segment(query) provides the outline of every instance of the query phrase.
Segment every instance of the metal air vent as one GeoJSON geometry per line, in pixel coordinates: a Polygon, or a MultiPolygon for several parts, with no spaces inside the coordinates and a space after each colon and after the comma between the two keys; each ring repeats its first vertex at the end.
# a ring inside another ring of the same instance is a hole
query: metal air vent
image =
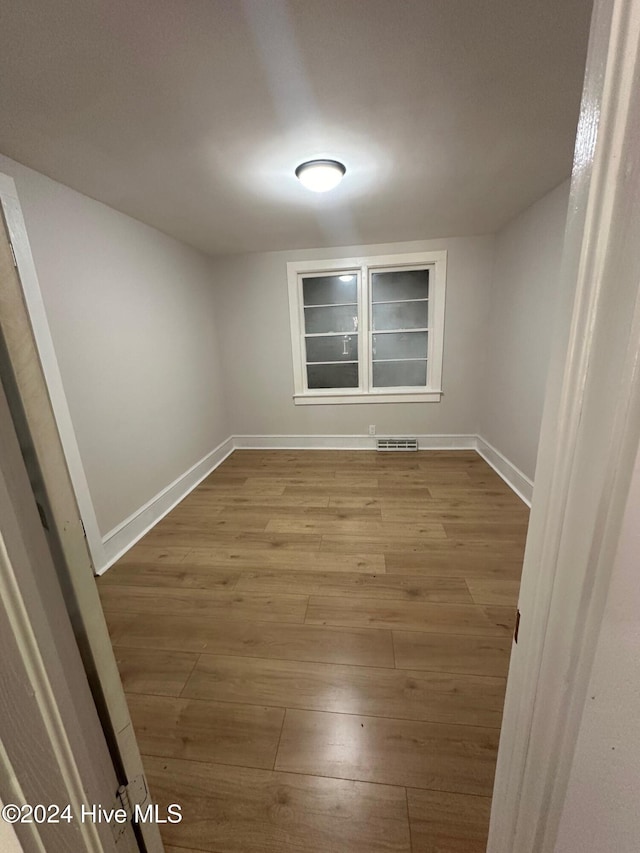
{"type": "Polygon", "coordinates": [[[377,438],[377,451],[418,451],[418,442],[416,438],[377,438]]]}

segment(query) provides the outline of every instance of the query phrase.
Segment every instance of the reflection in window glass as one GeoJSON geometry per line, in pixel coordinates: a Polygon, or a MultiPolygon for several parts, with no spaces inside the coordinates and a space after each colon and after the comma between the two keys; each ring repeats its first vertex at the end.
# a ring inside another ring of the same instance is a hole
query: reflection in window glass
{"type": "Polygon", "coordinates": [[[335,275],[303,278],[303,302],[305,306],[312,305],[331,305],[357,302],[357,279],[355,274],[347,274],[339,273],[335,275]]]}

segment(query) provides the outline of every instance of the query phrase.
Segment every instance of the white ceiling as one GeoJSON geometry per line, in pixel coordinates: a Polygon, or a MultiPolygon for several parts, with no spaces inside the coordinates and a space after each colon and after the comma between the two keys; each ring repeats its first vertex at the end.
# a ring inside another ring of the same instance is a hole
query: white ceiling
{"type": "Polygon", "coordinates": [[[381,242],[492,232],[569,175],[581,91],[591,0],[16,0],[0,0],[0,152],[208,252],[221,253],[381,242]],[[321,155],[344,161],[348,171],[340,187],[324,196],[310,193],[293,177],[296,164],[321,155]]]}

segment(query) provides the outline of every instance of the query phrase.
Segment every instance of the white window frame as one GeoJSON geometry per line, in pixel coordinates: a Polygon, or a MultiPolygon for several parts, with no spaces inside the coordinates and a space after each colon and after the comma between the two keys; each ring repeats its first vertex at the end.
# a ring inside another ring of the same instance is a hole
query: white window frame
{"type": "Polygon", "coordinates": [[[439,402],[442,395],[442,370],[444,334],[447,251],[434,251],[312,261],[287,262],[287,269],[294,381],[294,404],[299,405],[417,402],[439,402]],[[372,388],[371,381],[371,276],[372,272],[391,271],[426,266],[430,271],[428,322],[427,387],[372,388]],[[359,387],[346,389],[308,389],[307,382],[304,308],[302,294],[302,278],[336,272],[357,275],[359,387]]]}

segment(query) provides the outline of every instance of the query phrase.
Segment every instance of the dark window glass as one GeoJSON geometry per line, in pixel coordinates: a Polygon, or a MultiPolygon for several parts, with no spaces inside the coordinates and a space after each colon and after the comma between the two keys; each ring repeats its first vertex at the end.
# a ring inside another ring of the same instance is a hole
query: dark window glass
{"type": "Polygon", "coordinates": [[[373,330],[425,328],[428,326],[428,302],[409,302],[407,303],[394,303],[379,305],[373,305],[373,330]]]}
{"type": "Polygon", "coordinates": [[[372,338],[372,348],[373,360],[419,358],[427,358],[427,332],[406,332],[402,333],[374,334],[372,338]]]}
{"type": "Polygon", "coordinates": [[[303,302],[304,306],[313,305],[331,305],[357,302],[357,279],[355,274],[340,273],[328,276],[303,278],[303,302]],[[349,281],[343,281],[339,278],[342,274],[345,278],[350,275],[349,281]]]}
{"type": "Polygon", "coordinates": [[[356,306],[342,306],[340,307],[311,307],[305,309],[305,330],[307,334],[329,333],[336,332],[353,332],[357,331],[358,318],[356,306]]]}
{"type": "Polygon", "coordinates": [[[327,365],[307,365],[307,371],[308,385],[309,389],[336,388],[358,388],[358,364],[337,364],[327,365]]]}
{"type": "Polygon", "coordinates": [[[427,299],[429,292],[429,270],[407,270],[392,272],[372,272],[372,302],[397,300],[418,299],[427,299]]]}
{"type": "Polygon", "coordinates": [[[426,360],[422,361],[373,363],[373,387],[426,386],[426,360]]]}
{"type": "Polygon", "coordinates": [[[323,362],[358,361],[358,335],[339,335],[341,336],[311,337],[306,338],[306,362],[323,362]]]}

